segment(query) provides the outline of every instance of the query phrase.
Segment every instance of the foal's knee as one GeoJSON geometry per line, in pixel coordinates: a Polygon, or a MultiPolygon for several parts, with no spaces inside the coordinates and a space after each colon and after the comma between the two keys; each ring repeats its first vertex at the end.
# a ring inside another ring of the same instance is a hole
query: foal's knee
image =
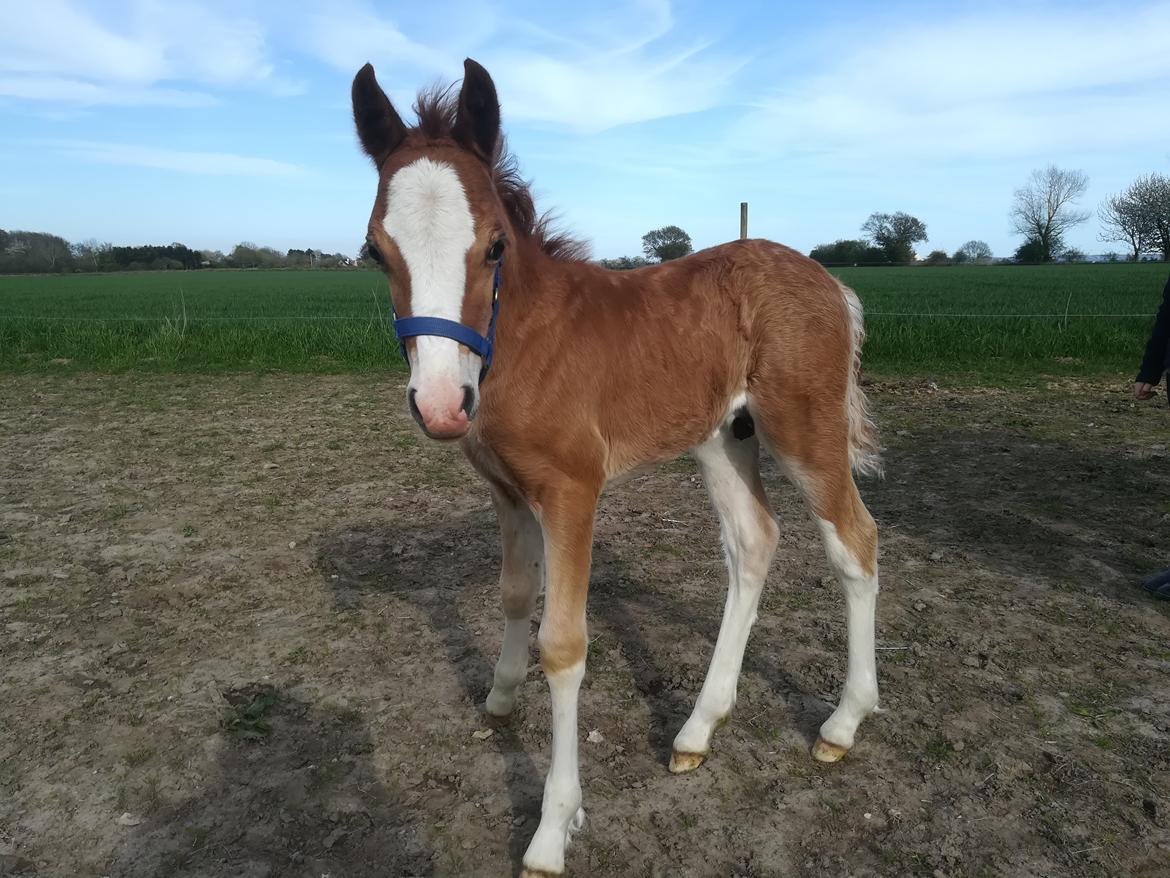
{"type": "Polygon", "coordinates": [[[541,665],[546,675],[553,675],[575,667],[584,663],[586,655],[586,632],[584,624],[570,628],[550,626],[542,623],[538,638],[541,665]]]}
{"type": "Polygon", "coordinates": [[[511,619],[529,618],[535,610],[537,598],[539,594],[542,576],[542,563],[538,558],[506,563],[501,575],[501,603],[506,618],[511,619]]]}
{"type": "Polygon", "coordinates": [[[506,619],[529,619],[535,611],[537,595],[534,590],[516,588],[514,589],[505,589],[502,595],[502,608],[506,619]]]}

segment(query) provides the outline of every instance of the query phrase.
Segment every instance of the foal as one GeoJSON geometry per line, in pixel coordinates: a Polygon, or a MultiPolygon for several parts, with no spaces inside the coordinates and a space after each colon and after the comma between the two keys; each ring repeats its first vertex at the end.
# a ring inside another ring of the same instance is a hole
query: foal
{"type": "Polygon", "coordinates": [[[501,587],[506,630],[485,710],[498,718],[509,715],[526,672],[529,622],[543,585],[546,599],[537,641],[552,700],[553,742],[540,823],[523,859],[525,876],[561,875],[567,838],[584,820],[578,773],[577,694],[585,671],[587,595],[595,505],[606,483],[641,466],[693,454],[718,513],[729,572],[729,593],[711,665],[693,712],[674,740],[670,771],[692,771],[706,759],[714,730],[732,711],[744,649],[779,533],[758,473],[760,444],[777,460],[807,500],[846,596],[849,641],[846,679],[839,705],[822,726],[812,756],[833,763],[851,748],[858,725],[878,705],[873,621],[877,591],[876,528],[857,491],[851,470],[877,470],[876,440],[857,381],[863,326],[857,297],[810,259],[763,239],[733,242],[658,266],[620,273],[587,262],[576,244],[550,235],[502,145],[498,97],[488,72],[468,58],[460,94],[430,92],[418,98],[418,127],[407,128],[366,64],[353,82],[353,109],[360,142],[378,169],[379,183],[366,244],[389,278],[399,338],[411,367],[407,404],[423,432],[432,439],[456,440],[489,486],[502,530],[501,587]]]}

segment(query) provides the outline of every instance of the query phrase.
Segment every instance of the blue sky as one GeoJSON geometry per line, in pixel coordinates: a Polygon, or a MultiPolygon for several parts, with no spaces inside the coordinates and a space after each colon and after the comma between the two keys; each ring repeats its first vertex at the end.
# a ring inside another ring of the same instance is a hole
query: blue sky
{"type": "MultiPolygon", "coordinates": [[[[375,175],[357,147],[347,104],[350,79],[368,59],[405,117],[417,87],[458,77],[468,54],[486,66],[497,82],[508,139],[543,208],[553,208],[573,232],[592,241],[597,257],[638,253],[643,232],[669,223],[685,227],[700,248],[737,236],[739,201],[751,204],[751,232],[801,248],[856,235],[869,212],[905,210],[926,221],[931,239],[919,252],[983,238],[1002,256],[1016,246],[1007,221],[1011,195],[1033,168],[1050,163],[1086,171],[1092,185],[1081,206],[1091,209],[1141,172],[1170,172],[1170,3],[863,3],[700,2],[556,3],[516,0],[412,3],[102,2],[0,0],[0,225],[124,243],[181,241],[193,247],[227,249],[238,241],[356,253],[374,196],[375,175]]],[[[1068,242],[1090,253],[1123,248],[1099,243],[1095,218],[1072,234],[1068,242]]]]}

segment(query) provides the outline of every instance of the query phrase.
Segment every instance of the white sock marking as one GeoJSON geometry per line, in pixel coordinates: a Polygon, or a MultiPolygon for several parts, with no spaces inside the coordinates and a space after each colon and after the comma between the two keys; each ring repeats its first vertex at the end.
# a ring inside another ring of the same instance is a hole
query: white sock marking
{"type": "Polygon", "coordinates": [[[722,432],[692,451],[699,463],[708,491],[720,517],[721,531],[729,573],[729,587],[719,634],[706,678],[692,714],[676,737],[673,745],[675,752],[706,753],[716,726],[733,708],[745,648],[754,621],[761,592],[775,549],[778,529],[772,520],[770,511],[761,506],[752,489],[758,485],[758,444],[755,439],[737,440],[722,432]]]}
{"type": "Polygon", "coordinates": [[[579,829],[583,820],[582,801],[578,770],[578,727],[577,714],[579,689],[586,667],[583,660],[578,665],[547,675],[551,695],[553,730],[552,759],[544,790],[541,821],[523,859],[525,868],[559,874],[563,871],[565,847],[572,831],[579,829]]]}
{"type": "Polygon", "coordinates": [[[843,586],[846,602],[848,641],[847,673],[839,705],[821,727],[820,734],[826,741],[848,749],[852,747],[857,727],[878,705],[878,692],[875,653],[875,619],[878,584],[877,574],[866,574],[859,562],[840,539],[833,523],[817,518],[828,558],[843,586]]]}

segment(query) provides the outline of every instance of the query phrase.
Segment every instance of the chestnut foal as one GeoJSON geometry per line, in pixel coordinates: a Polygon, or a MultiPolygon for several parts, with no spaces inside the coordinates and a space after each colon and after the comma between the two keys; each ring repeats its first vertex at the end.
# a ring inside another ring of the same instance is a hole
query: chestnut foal
{"type": "Polygon", "coordinates": [[[859,300],[817,264],[783,246],[763,240],[736,241],[660,265],[627,272],[611,272],[589,262],[572,242],[549,234],[502,144],[497,92],[486,70],[468,58],[460,94],[423,93],[416,106],[418,126],[407,128],[366,64],[353,80],[353,109],[360,142],[379,170],[378,192],[368,226],[367,248],[389,277],[399,339],[410,366],[408,406],[425,435],[459,442],[491,490],[502,533],[503,644],[485,709],[497,718],[509,715],[527,668],[529,621],[543,586],[545,598],[538,642],[552,701],[553,742],[540,823],[523,859],[526,876],[561,875],[567,839],[584,821],[578,773],[577,693],[585,671],[587,597],[595,507],[605,484],[640,466],[693,454],[718,513],[729,573],[729,592],[709,671],[692,714],[674,740],[670,771],[692,771],[706,759],[714,731],[733,708],[743,653],[779,533],[758,473],[761,443],[804,494],[845,592],[848,628],[847,672],[840,703],[821,728],[812,756],[828,763],[844,757],[862,720],[878,705],[873,628],[878,587],[875,524],[860,499],[851,470],[877,471],[877,445],[857,376],[863,330],[859,300]]]}

